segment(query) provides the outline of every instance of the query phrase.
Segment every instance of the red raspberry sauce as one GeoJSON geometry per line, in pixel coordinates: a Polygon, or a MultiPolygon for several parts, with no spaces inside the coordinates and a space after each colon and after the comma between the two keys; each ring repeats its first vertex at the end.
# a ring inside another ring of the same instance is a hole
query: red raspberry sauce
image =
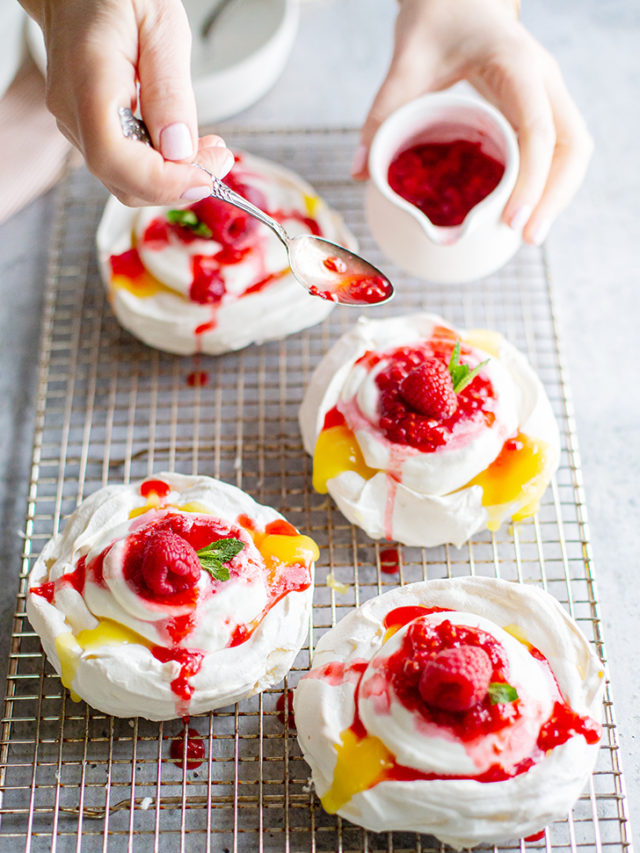
{"type": "Polygon", "coordinates": [[[353,274],[346,276],[330,290],[322,290],[314,285],[309,288],[310,294],[332,301],[338,301],[344,304],[375,304],[390,297],[393,291],[392,284],[380,276],[374,275],[353,274]]]}
{"type": "Polygon", "coordinates": [[[389,548],[380,550],[380,567],[382,573],[389,574],[395,574],[399,572],[400,556],[398,548],[389,548]]]}
{"type": "Polygon", "coordinates": [[[133,280],[137,279],[145,273],[145,268],[141,261],[137,248],[132,248],[118,255],[110,255],[110,264],[113,275],[121,275],[133,280]]]}
{"type": "Polygon", "coordinates": [[[343,425],[345,424],[345,419],[341,412],[338,409],[336,405],[325,414],[323,426],[323,430],[333,427],[343,425]]]}
{"type": "Polygon", "coordinates": [[[550,718],[541,728],[537,743],[540,748],[544,751],[551,749],[565,742],[575,734],[583,735],[588,744],[594,744],[599,741],[601,734],[601,727],[597,722],[587,717],[583,717],[572,710],[567,704],[556,701],[550,718]]]}
{"type": "Polygon", "coordinates": [[[40,596],[50,603],[53,603],[55,592],[55,582],[49,581],[37,586],[33,587],[29,590],[32,594],[40,596]]]}
{"type": "Polygon", "coordinates": [[[388,172],[388,183],[396,193],[422,211],[434,225],[449,227],[461,224],[470,210],[496,188],[504,173],[504,164],[482,151],[482,143],[458,139],[451,142],[431,142],[417,144],[399,153],[390,164],[388,172]]]}
{"type": "Polygon", "coordinates": [[[195,769],[203,763],[205,756],[205,746],[202,738],[197,730],[190,727],[187,730],[186,744],[184,735],[180,735],[172,739],[169,752],[171,759],[181,768],[190,770],[195,769]]]}
{"type": "Polygon", "coordinates": [[[294,526],[284,519],[277,519],[268,523],[265,528],[265,534],[270,535],[298,536],[298,532],[294,526]]]}
{"type": "Polygon", "coordinates": [[[151,650],[152,655],[161,662],[176,661],[180,666],[180,673],[171,683],[171,688],[174,694],[185,702],[189,702],[193,692],[193,688],[189,681],[200,669],[204,656],[203,652],[196,650],[176,647],[172,648],[167,648],[160,646],[154,646],[151,650]]]}
{"type": "Polygon", "coordinates": [[[209,375],[207,371],[201,370],[196,370],[188,374],[187,378],[187,382],[188,386],[193,387],[203,387],[207,385],[209,380],[209,375]]]}
{"type": "Polygon", "coordinates": [[[285,701],[287,708],[287,712],[286,716],[288,723],[288,728],[291,730],[296,731],[296,726],[293,708],[293,693],[290,689],[286,695],[286,701],[285,699],[285,693],[280,694],[276,703],[277,716],[283,726],[285,726],[285,701]]]}
{"type": "MultiPolygon", "coordinates": [[[[389,441],[413,447],[425,453],[433,452],[447,443],[456,425],[463,421],[481,419],[489,425],[494,421],[495,396],[490,381],[480,373],[457,396],[458,408],[449,418],[439,421],[421,414],[404,401],[400,394],[400,386],[405,377],[412,369],[430,358],[436,357],[448,364],[453,347],[449,342],[432,339],[421,347],[402,347],[384,355],[385,367],[376,375],[375,382],[380,391],[379,414],[379,427],[389,441]]],[[[469,348],[461,345],[462,356],[471,354],[469,348]]]]}
{"type": "Polygon", "coordinates": [[[442,612],[450,612],[450,608],[432,607],[416,605],[414,606],[405,606],[396,608],[388,612],[384,618],[383,623],[386,630],[392,627],[401,628],[408,623],[431,613],[442,612]]]}
{"type": "MultiPolygon", "coordinates": [[[[247,641],[272,607],[290,592],[301,591],[308,588],[311,582],[309,568],[302,564],[287,565],[282,572],[278,573],[269,587],[267,603],[264,609],[257,619],[249,625],[241,624],[237,625],[233,632],[229,647],[237,646],[247,641]]],[[[284,519],[276,519],[266,525],[264,531],[266,535],[298,535],[296,528],[284,519]]],[[[245,529],[253,531],[257,530],[255,521],[246,514],[240,514],[237,520],[238,524],[245,529]]]]}

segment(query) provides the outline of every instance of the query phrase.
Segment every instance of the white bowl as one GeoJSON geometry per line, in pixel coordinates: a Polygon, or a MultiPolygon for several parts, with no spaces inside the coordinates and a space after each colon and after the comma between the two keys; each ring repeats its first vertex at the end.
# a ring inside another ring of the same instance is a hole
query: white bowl
{"type": "Polygon", "coordinates": [[[515,133],[501,113],[480,98],[446,92],[425,95],[407,104],[395,112],[382,124],[373,140],[369,156],[370,179],[366,194],[366,214],[371,231],[382,251],[397,265],[410,274],[442,284],[471,281],[489,274],[499,268],[515,253],[521,242],[521,235],[499,220],[515,183],[519,165],[519,153],[515,133]],[[482,142],[483,150],[505,163],[505,171],[497,187],[469,212],[461,225],[453,227],[434,226],[422,212],[391,189],[387,177],[389,166],[396,154],[418,141],[449,141],[455,138],[463,138],[482,142]]]}
{"type": "Polygon", "coordinates": [[[234,0],[220,16],[208,38],[204,41],[200,34],[201,25],[214,4],[213,0],[183,0],[193,30],[192,75],[200,124],[207,124],[222,120],[247,108],[260,99],[274,84],[282,72],[294,43],[298,25],[299,11],[296,0],[234,0]]]}
{"type": "MultiPolygon", "coordinates": [[[[249,107],[263,96],[274,84],[282,72],[293,46],[298,27],[299,9],[296,0],[235,0],[223,11],[206,40],[200,34],[202,24],[215,4],[215,0],[184,0],[193,35],[191,69],[200,125],[210,124],[227,118],[249,107]]],[[[46,74],[46,53],[42,33],[35,21],[29,20],[27,28],[27,41],[34,60],[42,72],[46,74]]]]}

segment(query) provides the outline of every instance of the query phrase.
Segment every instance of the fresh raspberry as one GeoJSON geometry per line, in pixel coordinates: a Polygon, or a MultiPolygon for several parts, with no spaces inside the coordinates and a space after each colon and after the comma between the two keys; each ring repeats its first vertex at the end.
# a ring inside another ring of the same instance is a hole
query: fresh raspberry
{"type": "Polygon", "coordinates": [[[454,414],[458,405],[457,398],[449,371],[446,364],[438,358],[431,358],[411,370],[403,380],[400,386],[400,396],[406,403],[422,415],[439,420],[446,420],[454,414]]]}
{"type": "Polygon", "coordinates": [[[465,645],[446,649],[440,652],[426,664],[420,678],[419,691],[424,702],[429,706],[451,712],[464,712],[479,704],[486,696],[491,678],[493,668],[489,657],[484,650],[476,646],[465,645]]]}
{"type": "Polygon", "coordinates": [[[198,582],[202,568],[195,550],[185,539],[168,529],[161,529],[153,534],[147,541],[144,548],[141,570],[145,584],[154,594],[162,596],[172,595],[193,588],[198,582]]]}

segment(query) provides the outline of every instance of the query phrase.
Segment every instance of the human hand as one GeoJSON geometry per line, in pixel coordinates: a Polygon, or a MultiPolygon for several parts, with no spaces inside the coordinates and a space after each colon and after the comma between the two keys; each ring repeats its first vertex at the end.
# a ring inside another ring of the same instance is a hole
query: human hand
{"type": "Polygon", "coordinates": [[[20,0],[27,11],[43,28],[47,52],[47,106],[56,118],[60,130],[82,153],[89,168],[117,198],[129,206],[173,203],[179,199],[195,201],[211,193],[204,172],[190,164],[195,160],[221,178],[233,167],[233,156],[219,136],[198,137],[196,107],[190,76],[191,32],[181,0],[20,0]],[[156,150],[123,137],[118,114],[119,107],[137,108],[137,82],[140,87],[140,108],[156,150]]]}
{"type": "Polygon", "coordinates": [[[510,0],[403,0],[396,20],[394,53],[385,79],[375,98],[361,133],[361,144],[355,154],[352,173],[358,180],[367,177],[366,161],[370,144],[377,129],[390,113],[405,103],[427,92],[443,89],[465,78],[505,115],[517,132],[520,154],[520,167],[516,184],[503,212],[503,220],[516,230],[522,229],[525,241],[539,245],[543,241],[553,220],[570,201],[583,180],[593,145],[581,114],[569,94],[555,60],[526,30],[518,20],[510,0]]]}

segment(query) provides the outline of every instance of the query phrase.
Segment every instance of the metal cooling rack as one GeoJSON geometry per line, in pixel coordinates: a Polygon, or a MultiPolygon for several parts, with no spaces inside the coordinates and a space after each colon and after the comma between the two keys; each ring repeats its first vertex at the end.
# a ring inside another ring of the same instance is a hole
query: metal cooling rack
{"type": "MultiPolygon", "coordinates": [[[[207,758],[198,770],[182,770],[168,759],[169,739],[183,732],[180,720],[161,724],[111,718],[71,701],[46,659],[25,615],[25,594],[31,562],[81,499],[107,483],[126,482],[166,468],[221,477],[276,508],[320,544],[311,642],[299,655],[283,689],[288,692],[308,666],[314,642],[352,607],[394,585],[426,578],[479,574],[539,584],[556,596],[574,617],[606,663],[571,406],[564,377],[552,297],[541,252],[525,247],[503,271],[477,284],[439,288],[409,279],[387,265],[370,237],[363,218],[361,189],[348,179],[348,165],[356,140],[355,131],[287,131],[226,133],[232,143],[288,165],[309,179],[354,229],[364,254],[390,272],[399,292],[392,305],[374,310],[378,316],[429,308],[461,326],[496,328],[527,353],[549,393],[561,430],[563,450],[560,469],[535,518],[494,534],[480,533],[463,548],[403,549],[399,576],[380,573],[380,547],[345,521],[330,501],[311,492],[310,462],[301,448],[296,411],[313,367],[335,338],[356,319],[352,310],[337,308],[325,323],[287,339],[217,358],[202,357],[197,368],[209,372],[208,385],[194,388],[186,384],[195,359],[174,357],[145,347],[118,326],[107,304],[94,257],[94,234],[106,194],[83,170],[70,174],[60,189],[46,288],[36,422],[19,591],[13,628],[0,751],[0,849],[39,851],[332,851],[433,851],[443,847],[429,837],[397,833],[375,835],[324,813],[308,784],[308,771],[293,733],[280,721],[276,707],[283,685],[237,705],[190,721],[204,737],[207,758]],[[341,594],[325,583],[329,573],[348,589],[341,594]]],[[[631,848],[611,696],[607,688],[604,706],[604,734],[597,767],[587,789],[567,819],[552,825],[538,842],[515,841],[508,849],[599,851],[631,848]]]]}

